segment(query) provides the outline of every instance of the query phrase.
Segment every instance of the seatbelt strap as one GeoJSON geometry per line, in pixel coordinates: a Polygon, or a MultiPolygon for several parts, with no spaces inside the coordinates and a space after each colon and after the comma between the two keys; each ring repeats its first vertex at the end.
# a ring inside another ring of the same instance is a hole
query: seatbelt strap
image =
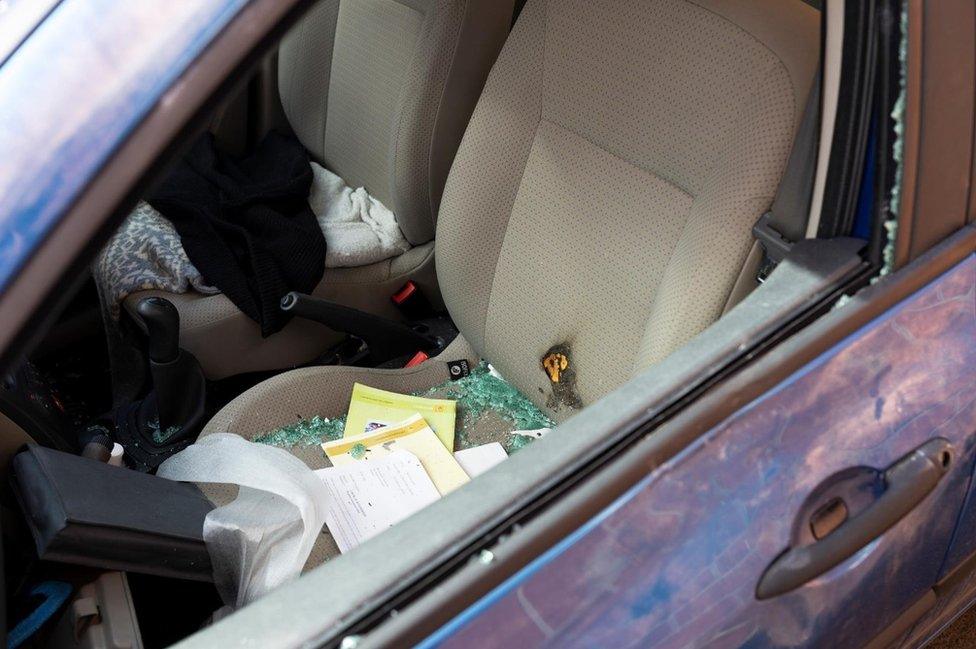
{"type": "Polygon", "coordinates": [[[762,283],[789,251],[792,243],[804,239],[814,181],[818,150],[820,125],[820,72],[818,71],[814,79],[788,161],[770,210],[761,216],[753,228],[753,234],[763,247],[763,259],[757,274],[757,280],[762,283]]]}

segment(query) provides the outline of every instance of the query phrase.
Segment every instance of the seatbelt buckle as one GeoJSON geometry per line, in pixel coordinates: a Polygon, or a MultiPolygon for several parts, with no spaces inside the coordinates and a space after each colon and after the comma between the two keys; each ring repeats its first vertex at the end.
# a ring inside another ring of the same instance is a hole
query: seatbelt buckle
{"type": "Polygon", "coordinates": [[[390,299],[394,304],[408,320],[421,320],[431,315],[433,310],[429,302],[423,294],[420,289],[412,280],[408,280],[401,288],[392,295],[390,299]]]}
{"type": "Polygon", "coordinates": [[[772,212],[766,212],[759,219],[753,227],[752,234],[762,247],[763,251],[763,257],[756,278],[759,283],[764,283],[768,276],[787,255],[793,245],[778,232],[769,223],[772,217],[772,212]]]}

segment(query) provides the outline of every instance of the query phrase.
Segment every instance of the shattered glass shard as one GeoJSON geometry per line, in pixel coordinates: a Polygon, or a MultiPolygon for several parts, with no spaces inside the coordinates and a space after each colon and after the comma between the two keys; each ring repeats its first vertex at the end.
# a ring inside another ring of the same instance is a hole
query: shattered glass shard
{"type": "MultiPolygon", "coordinates": [[[[426,390],[415,392],[413,396],[451,399],[457,401],[457,416],[455,428],[455,450],[461,450],[492,442],[500,442],[509,454],[535,442],[535,437],[510,434],[515,430],[534,430],[554,427],[555,423],[530,400],[490,368],[487,362],[483,361],[468,376],[455,380],[450,380],[426,390]]],[[[346,417],[325,418],[317,415],[279,428],[257,437],[254,441],[280,447],[311,446],[342,438],[346,417]]]]}
{"type": "Polygon", "coordinates": [[[153,441],[157,444],[164,444],[177,433],[180,432],[181,428],[177,426],[170,426],[163,430],[160,429],[160,424],[158,420],[154,419],[149,422],[149,427],[152,434],[153,441]]]}
{"type": "Polygon", "coordinates": [[[342,437],[345,424],[345,416],[330,418],[326,418],[316,415],[308,419],[303,418],[292,424],[278,428],[256,438],[255,442],[279,447],[308,446],[318,445],[325,441],[332,441],[342,437]]]}
{"type": "Polygon", "coordinates": [[[487,362],[483,361],[467,377],[454,381],[449,381],[413,395],[432,398],[448,398],[456,401],[458,414],[455,437],[455,449],[460,450],[496,441],[501,442],[507,452],[512,453],[533,442],[534,438],[509,435],[512,430],[531,430],[555,426],[554,422],[529,399],[490,368],[487,362]]]}

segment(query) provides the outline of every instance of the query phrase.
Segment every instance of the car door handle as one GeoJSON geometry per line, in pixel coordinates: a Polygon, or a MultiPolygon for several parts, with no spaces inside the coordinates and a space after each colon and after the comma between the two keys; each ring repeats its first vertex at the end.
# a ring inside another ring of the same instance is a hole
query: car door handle
{"type": "Polygon", "coordinates": [[[791,591],[824,573],[859,551],[905,516],[929,494],[947,472],[951,461],[951,446],[947,440],[939,438],[929,441],[902,458],[884,471],[885,490],[876,500],[857,515],[842,523],[824,537],[802,546],[788,549],[770,564],[762,575],[756,590],[757,599],[766,599],[791,591]]]}

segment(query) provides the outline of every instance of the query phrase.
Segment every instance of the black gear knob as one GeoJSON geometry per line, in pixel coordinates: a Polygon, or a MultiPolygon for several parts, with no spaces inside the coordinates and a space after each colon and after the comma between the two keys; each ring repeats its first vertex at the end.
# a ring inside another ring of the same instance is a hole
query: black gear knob
{"type": "Polygon", "coordinates": [[[180,318],[176,307],[169,301],[160,297],[149,297],[140,301],[135,309],[147,327],[148,341],[149,367],[153,388],[147,399],[154,399],[157,416],[151,440],[158,445],[190,438],[198,432],[204,413],[206,389],[205,379],[199,364],[193,355],[179,347],[180,318]],[[162,440],[156,439],[156,432],[162,440]]]}
{"type": "Polygon", "coordinates": [[[156,363],[169,363],[176,360],[179,355],[179,337],[180,321],[179,314],[175,306],[169,301],[161,297],[149,297],[141,300],[135,309],[146,325],[148,337],[148,351],[150,360],[156,363]]]}

